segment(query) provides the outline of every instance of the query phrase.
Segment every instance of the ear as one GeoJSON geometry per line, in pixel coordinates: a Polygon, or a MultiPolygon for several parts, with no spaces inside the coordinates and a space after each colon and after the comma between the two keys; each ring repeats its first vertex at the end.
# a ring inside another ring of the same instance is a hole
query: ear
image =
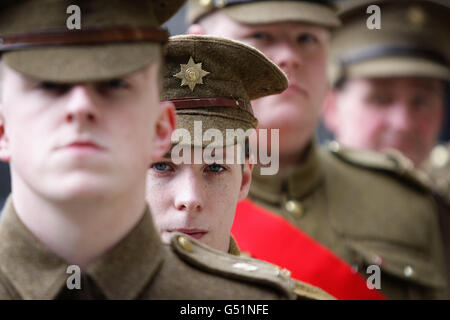
{"type": "Polygon", "coordinates": [[[186,33],[188,34],[199,35],[205,35],[206,33],[203,27],[199,24],[192,24],[188,29],[186,33]]]}
{"type": "Polygon", "coordinates": [[[338,93],[336,89],[330,89],[327,93],[324,100],[322,114],[323,121],[328,130],[329,130],[333,133],[335,133],[336,129],[336,124],[338,112],[337,111],[338,106],[337,105],[337,99],[338,93]]]}
{"type": "Polygon", "coordinates": [[[165,101],[161,103],[161,112],[158,120],[156,124],[156,132],[153,143],[152,161],[156,161],[156,160],[161,158],[167,153],[171,146],[171,138],[172,134],[176,127],[176,115],[174,106],[171,102],[165,101]]]}
{"type": "MultiPolygon", "coordinates": [[[[9,147],[9,142],[5,132],[5,126],[4,117],[2,113],[0,111],[0,160],[4,162],[9,162],[11,157],[9,147]]],[[[0,109],[1,111],[2,107],[0,104],[0,109]]]]}
{"type": "Polygon", "coordinates": [[[238,202],[244,200],[247,196],[248,195],[252,179],[252,175],[253,165],[248,159],[246,159],[243,170],[242,171],[242,179],[238,202]]]}

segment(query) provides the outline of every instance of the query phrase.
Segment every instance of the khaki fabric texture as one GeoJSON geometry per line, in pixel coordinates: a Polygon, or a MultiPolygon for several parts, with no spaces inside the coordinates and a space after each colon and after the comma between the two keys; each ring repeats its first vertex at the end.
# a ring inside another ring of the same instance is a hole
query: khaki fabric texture
{"type": "MultiPolygon", "coordinates": [[[[219,104],[207,107],[196,107],[195,104],[188,108],[177,108],[178,128],[186,129],[191,137],[195,136],[195,121],[201,121],[201,134],[210,129],[215,129],[220,131],[225,139],[228,129],[242,129],[244,132],[257,126],[257,120],[252,114],[250,101],[264,96],[281,93],[288,87],[288,81],[284,73],[258,50],[240,42],[212,36],[185,35],[171,37],[167,46],[166,55],[166,68],[163,79],[162,99],[167,100],[209,98],[225,98],[239,101],[248,106],[248,111],[236,106],[224,106],[219,104]],[[191,79],[189,72],[193,72],[194,77],[191,79]]],[[[237,143],[239,139],[234,139],[230,141],[219,141],[217,145],[231,145],[237,143]]],[[[210,144],[199,137],[203,147],[210,144]]]]}
{"type": "MultiPolygon", "coordinates": [[[[147,208],[141,220],[131,232],[112,249],[82,271],[83,279],[89,279],[89,286],[83,286],[78,294],[67,295],[66,282],[70,274],[66,273],[68,264],[45,247],[22,223],[15,212],[11,197],[4,207],[0,224],[0,299],[58,299],[88,297],[111,299],[248,299],[256,300],[265,299],[294,299],[299,297],[298,292],[294,294],[294,284],[291,279],[279,273],[279,269],[271,264],[249,258],[243,258],[219,252],[181,234],[177,234],[170,245],[164,245],[160,242],[159,235],[153,224],[151,214],[147,208]],[[251,272],[233,266],[244,263],[258,268],[251,272]]],[[[309,295],[306,291],[302,298],[308,299],[309,295]]]]}
{"type": "Polygon", "coordinates": [[[448,17],[450,13],[450,3],[428,0],[422,1],[380,0],[378,1],[342,1],[340,15],[343,25],[334,31],[331,39],[328,76],[330,83],[334,85],[344,78],[373,77],[388,77],[411,76],[430,77],[450,81],[450,36],[449,38],[450,24],[448,17]],[[369,16],[366,12],[368,4],[379,6],[381,14],[381,29],[369,29],[366,24],[369,16]]]}
{"type": "MultiPolygon", "coordinates": [[[[157,28],[174,14],[184,2],[184,0],[160,0],[156,1],[144,0],[131,1],[119,0],[77,0],[73,1],[65,0],[20,0],[5,4],[0,7],[0,35],[34,34],[49,32],[62,32],[76,35],[77,30],[68,30],[67,23],[69,16],[66,9],[71,5],[78,5],[81,11],[81,31],[128,27],[148,27],[157,28]]],[[[97,81],[121,77],[144,68],[153,62],[160,61],[161,51],[161,44],[149,41],[112,43],[108,44],[58,46],[54,47],[36,47],[3,53],[3,59],[8,66],[28,76],[42,80],[66,83],[88,81],[97,81]]]]}
{"type": "Polygon", "coordinates": [[[190,24],[194,23],[206,15],[216,10],[220,10],[234,20],[240,23],[247,24],[265,24],[283,22],[299,22],[313,24],[331,28],[338,27],[340,23],[333,6],[331,4],[315,3],[311,1],[249,1],[245,3],[229,4],[225,0],[225,6],[221,5],[215,5],[214,1],[194,0],[188,0],[188,10],[187,19],[190,24]]]}
{"type": "Polygon", "coordinates": [[[368,277],[366,270],[369,265],[379,264],[381,269],[381,292],[390,299],[448,299],[448,279],[445,269],[444,254],[441,235],[437,218],[436,205],[427,188],[401,165],[402,161],[396,161],[385,155],[372,156],[360,151],[341,149],[319,149],[314,141],[306,154],[303,163],[294,166],[285,179],[278,176],[259,176],[257,167],[254,173],[249,199],[280,215],[307,233],[313,238],[327,247],[352,266],[356,267],[363,276],[368,277]],[[286,203],[293,200],[303,210],[289,211],[286,203]]]}

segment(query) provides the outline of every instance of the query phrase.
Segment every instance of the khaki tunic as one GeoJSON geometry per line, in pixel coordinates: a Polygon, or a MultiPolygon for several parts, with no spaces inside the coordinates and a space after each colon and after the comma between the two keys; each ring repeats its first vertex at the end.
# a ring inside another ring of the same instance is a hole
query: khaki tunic
{"type": "Polygon", "coordinates": [[[249,196],[251,200],[280,215],[326,246],[359,271],[366,278],[372,274],[366,274],[367,266],[374,264],[379,265],[381,270],[381,292],[389,298],[396,299],[421,299],[448,298],[447,279],[444,263],[442,241],[436,215],[436,204],[426,189],[393,158],[375,153],[354,151],[342,149],[330,150],[320,150],[312,143],[302,163],[293,168],[284,180],[279,176],[260,176],[256,167],[249,196]]]}
{"type": "Polygon", "coordinates": [[[226,299],[283,299],[314,298],[306,289],[299,295],[294,294],[295,284],[275,266],[258,260],[221,253],[180,234],[174,236],[170,245],[162,245],[148,209],[139,223],[120,243],[82,271],[81,290],[68,290],[66,284],[68,279],[73,273],[67,273],[68,264],[48,249],[25,227],[16,214],[10,197],[5,206],[0,223],[0,299],[226,299]]]}

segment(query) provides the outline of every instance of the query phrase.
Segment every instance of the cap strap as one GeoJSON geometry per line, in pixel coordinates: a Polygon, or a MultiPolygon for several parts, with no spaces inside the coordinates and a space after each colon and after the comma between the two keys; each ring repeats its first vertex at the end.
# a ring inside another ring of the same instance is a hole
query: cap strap
{"type": "Polygon", "coordinates": [[[241,99],[236,99],[220,97],[212,97],[208,98],[188,98],[176,99],[170,100],[174,105],[176,109],[192,108],[213,107],[236,107],[248,112],[253,115],[252,109],[249,103],[241,99]]]}
{"type": "Polygon", "coordinates": [[[429,60],[445,65],[448,63],[446,58],[442,55],[435,51],[429,49],[416,46],[408,45],[377,45],[355,51],[343,56],[339,59],[342,66],[348,66],[360,62],[380,57],[399,56],[422,57],[429,60]]]}
{"type": "Polygon", "coordinates": [[[37,47],[68,45],[103,44],[107,43],[136,42],[147,41],[163,43],[167,43],[169,35],[166,29],[148,27],[117,27],[105,29],[90,29],[71,31],[42,32],[11,35],[5,35],[0,38],[0,51],[16,50],[37,47]]]}

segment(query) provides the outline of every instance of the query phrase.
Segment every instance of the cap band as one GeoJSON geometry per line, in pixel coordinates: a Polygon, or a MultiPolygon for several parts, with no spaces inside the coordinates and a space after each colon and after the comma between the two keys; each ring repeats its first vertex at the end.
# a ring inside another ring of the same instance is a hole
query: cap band
{"type": "Polygon", "coordinates": [[[410,45],[379,45],[359,50],[355,50],[346,55],[339,58],[339,62],[344,66],[348,66],[356,63],[380,57],[397,56],[422,57],[434,62],[445,65],[448,63],[446,57],[435,51],[428,49],[410,45]]]}
{"type": "Polygon", "coordinates": [[[252,109],[248,103],[241,99],[236,100],[231,98],[215,97],[210,98],[188,98],[176,99],[170,100],[174,105],[176,109],[192,108],[213,107],[236,107],[248,112],[253,115],[252,109]]]}
{"type": "Polygon", "coordinates": [[[72,31],[50,32],[43,32],[22,34],[2,36],[0,39],[0,51],[5,51],[39,47],[66,45],[79,45],[128,42],[136,42],[147,41],[165,43],[168,41],[169,34],[166,30],[158,28],[144,27],[117,27],[105,29],[91,29],[72,31]]]}

